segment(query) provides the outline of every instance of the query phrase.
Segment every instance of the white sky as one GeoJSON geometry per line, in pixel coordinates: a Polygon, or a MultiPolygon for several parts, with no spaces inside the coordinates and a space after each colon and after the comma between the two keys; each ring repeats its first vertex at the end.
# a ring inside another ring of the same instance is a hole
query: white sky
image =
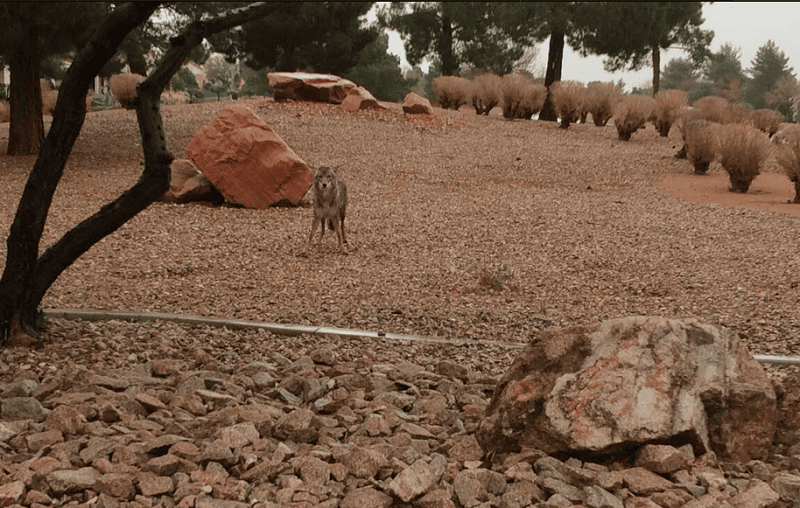
{"type": "MultiPolygon", "coordinates": [[[[794,68],[794,74],[798,75],[800,67],[800,3],[760,2],[717,2],[703,5],[704,29],[711,29],[716,33],[710,48],[716,52],[723,44],[728,43],[741,50],[742,69],[749,69],[758,49],[771,39],[789,59],[788,65],[794,68]]],[[[617,81],[623,78],[628,92],[634,86],[648,86],[652,80],[652,67],[636,72],[620,72],[612,74],[604,71],[601,57],[591,57],[583,58],[566,45],[561,78],[586,83],[593,81],[617,81]]],[[[389,52],[401,56],[401,61],[405,63],[405,54],[399,34],[390,32],[389,52]]],[[[661,51],[661,71],[671,58],[688,57],[682,50],[661,51]]],[[[539,68],[543,70],[546,64],[548,40],[539,45],[539,68]]]]}

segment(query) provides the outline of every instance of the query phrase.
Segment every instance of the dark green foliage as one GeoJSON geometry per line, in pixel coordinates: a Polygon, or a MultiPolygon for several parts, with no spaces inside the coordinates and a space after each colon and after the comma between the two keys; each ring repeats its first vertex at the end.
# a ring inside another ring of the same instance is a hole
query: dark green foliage
{"type": "Polygon", "coordinates": [[[604,63],[606,70],[613,71],[625,69],[638,70],[649,64],[653,64],[653,92],[658,92],[660,77],[660,50],[679,44],[688,51],[693,61],[698,65],[709,55],[708,47],[715,33],[700,28],[703,22],[701,2],[587,2],[574,13],[572,40],[584,56],[590,53],[609,56],[604,63]]]}
{"type": "Polygon", "coordinates": [[[411,3],[395,2],[388,8],[384,8],[379,15],[381,26],[395,29],[403,36],[407,59],[413,65],[420,64],[424,58],[436,58],[442,63],[442,75],[455,75],[467,70],[482,72],[488,71],[500,74],[511,72],[515,62],[524,55],[525,47],[532,45],[535,39],[529,28],[523,30],[519,17],[519,6],[505,2],[415,2],[411,3]]]}
{"type": "Polygon", "coordinates": [[[60,70],[53,57],[64,56],[85,44],[102,17],[109,8],[108,4],[100,2],[83,3],[69,2],[1,2],[0,7],[0,49],[4,61],[8,64],[12,78],[8,93],[11,110],[11,122],[9,128],[8,155],[28,155],[37,153],[44,138],[44,127],[42,117],[42,97],[39,82],[41,76],[58,77],[60,70]],[[43,73],[42,67],[44,62],[48,62],[43,73]]]}
{"type": "Polygon", "coordinates": [[[266,74],[267,76],[268,69],[255,70],[245,66],[241,66],[241,68],[243,83],[241,93],[248,96],[268,96],[271,90],[267,85],[266,74]]]}
{"type": "Polygon", "coordinates": [[[361,51],[377,39],[377,28],[363,27],[359,18],[367,13],[372,6],[372,2],[297,2],[283,7],[270,17],[255,21],[243,26],[241,31],[209,38],[215,49],[231,57],[245,57],[247,65],[254,69],[266,67],[281,71],[307,71],[342,75],[357,64],[361,51]]]}
{"type": "Polygon", "coordinates": [[[187,92],[199,89],[198,84],[194,75],[188,68],[184,67],[177,72],[170,81],[170,88],[174,90],[183,91],[187,92]]]}
{"type": "Polygon", "coordinates": [[[698,84],[699,74],[690,60],[682,58],[676,58],[670,60],[664,68],[662,73],[660,82],[661,88],[666,90],[671,89],[689,91],[693,89],[698,84]]]}
{"type": "Polygon", "coordinates": [[[751,78],[746,87],[744,96],[745,101],[757,109],[766,107],[766,93],[776,88],[779,80],[784,77],[793,76],[793,68],[787,66],[788,59],[783,52],[779,50],[773,41],[769,40],[766,44],[759,48],[756,55],[747,71],[751,78]]]}
{"type": "Polygon", "coordinates": [[[396,56],[388,53],[388,35],[382,32],[377,39],[360,53],[358,64],[345,74],[344,77],[366,88],[379,100],[396,102],[401,101],[414,85],[414,80],[405,78],[400,68],[400,59],[396,56]]]}

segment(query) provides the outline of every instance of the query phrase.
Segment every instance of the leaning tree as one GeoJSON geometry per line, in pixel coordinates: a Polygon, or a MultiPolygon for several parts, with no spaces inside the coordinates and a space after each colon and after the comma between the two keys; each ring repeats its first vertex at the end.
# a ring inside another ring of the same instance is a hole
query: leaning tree
{"type": "Polygon", "coordinates": [[[42,254],[38,254],[43,230],[52,200],[72,148],[85,120],[85,96],[94,78],[103,66],[118,50],[126,37],[132,30],[146,22],[159,6],[158,2],[134,2],[120,5],[112,10],[100,24],[86,45],[77,53],[62,82],[50,130],[42,145],[23,192],[7,240],[6,265],[0,281],[0,343],[28,343],[41,327],[39,306],[45,293],[61,273],[92,246],[116,230],[156,200],[169,187],[170,167],[173,157],[168,149],[160,111],[160,97],[171,78],[180,68],[188,54],[207,37],[223,31],[266,16],[285,5],[280,3],[258,3],[196,18],[177,36],[171,39],[169,48],[148,78],[139,85],[135,105],[145,161],[145,166],[137,182],[129,189],[66,233],[42,254]]]}

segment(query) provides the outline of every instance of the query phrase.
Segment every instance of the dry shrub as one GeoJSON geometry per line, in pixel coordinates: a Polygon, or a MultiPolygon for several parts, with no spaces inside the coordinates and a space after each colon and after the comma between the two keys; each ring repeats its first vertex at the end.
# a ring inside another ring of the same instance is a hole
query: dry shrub
{"type": "Polygon", "coordinates": [[[661,137],[667,137],[673,124],[684,107],[688,104],[686,91],[672,89],[657,92],[655,96],[656,104],[654,112],[655,116],[655,126],[661,137]]]}
{"type": "Polygon", "coordinates": [[[502,79],[498,76],[492,73],[486,73],[475,78],[472,83],[471,94],[471,102],[476,111],[476,114],[481,114],[488,115],[490,111],[500,103],[502,96],[501,87],[502,79]]]}
{"type": "Polygon", "coordinates": [[[540,111],[544,103],[546,97],[547,91],[545,87],[532,81],[531,79],[518,74],[506,74],[501,79],[501,87],[503,110],[503,117],[509,119],[517,118],[524,119],[531,119],[532,116],[540,111]]]}
{"type": "Polygon", "coordinates": [[[138,74],[127,73],[110,76],[109,87],[114,97],[124,108],[129,109],[133,107],[132,102],[136,95],[136,87],[146,78],[138,74]]]}
{"type": "Polygon", "coordinates": [[[751,106],[738,102],[728,104],[727,113],[725,119],[725,123],[740,123],[744,124],[751,123],[752,119],[751,119],[753,111],[751,106]]]}
{"type": "Polygon", "coordinates": [[[458,110],[462,105],[467,104],[471,94],[471,83],[466,78],[455,76],[439,76],[433,80],[433,90],[438,102],[439,106],[444,109],[449,109],[458,110]]]}
{"type": "Polygon", "coordinates": [[[708,96],[699,99],[693,103],[693,107],[699,111],[701,115],[705,120],[722,124],[727,122],[729,114],[729,104],[727,100],[721,97],[715,96],[708,96]]]}
{"type": "Polygon", "coordinates": [[[687,152],[686,125],[690,122],[704,119],[700,111],[693,107],[687,106],[680,110],[675,124],[681,133],[683,141],[683,146],[675,156],[676,158],[683,159],[687,158],[687,152]]]}
{"type": "Polygon", "coordinates": [[[187,98],[185,93],[181,91],[173,90],[164,90],[161,95],[161,100],[162,104],[169,105],[178,104],[182,104],[187,102],[187,98]]]}
{"type": "Polygon", "coordinates": [[[766,133],[771,137],[778,131],[784,119],[780,113],[774,110],[768,109],[759,109],[752,112],[750,119],[753,125],[757,128],[766,133]]]}
{"type": "Polygon", "coordinates": [[[754,179],[759,173],[759,168],[768,153],[769,145],[769,140],[766,134],[750,125],[742,124],[728,124],[720,128],[720,161],[724,169],[728,172],[731,184],[731,191],[745,193],[754,179]]]}
{"type": "Polygon", "coordinates": [[[558,81],[553,83],[550,96],[556,113],[561,121],[561,128],[568,128],[570,124],[578,121],[584,109],[585,95],[585,90],[582,84],[575,82],[566,82],[558,81]]]}
{"type": "Polygon", "coordinates": [[[4,99],[0,99],[0,123],[8,122],[10,119],[10,107],[8,102],[4,99]]]}
{"type": "Polygon", "coordinates": [[[585,110],[592,115],[593,123],[597,126],[605,126],[612,117],[616,105],[620,99],[620,93],[618,87],[612,83],[605,83],[595,82],[589,84],[586,89],[585,98],[585,110]]]}
{"type": "Polygon", "coordinates": [[[693,165],[696,174],[701,175],[706,173],[711,163],[715,159],[718,148],[718,141],[717,124],[712,123],[702,119],[695,119],[687,122],[681,125],[681,130],[686,150],[686,156],[693,165]]]}
{"type": "Polygon", "coordinates": [[[58,96],[58,92],[52,89],[49,80],[41,79],[40,81],[40,85],[42,96],[42,112],[52,115],[54,111],[58,96]]]}
{"type": "Polygon", "coordinates": [[[629,141],[633,133],[642,128],[651,116],[655,108],[655,98],[640,95],[628,95],[621,100],[615,108],[614,121],[618,134],[619,140],[629,141]]]}
{"type": "Polygon", "coordinates": [[[776,161],[780,165],[794,185],[796,193],[792,203],[800,203],[800,125],[794,124],[788,124],[783,128],[773,137],[773,141],[777,143],[775,154],[776,161]]]}

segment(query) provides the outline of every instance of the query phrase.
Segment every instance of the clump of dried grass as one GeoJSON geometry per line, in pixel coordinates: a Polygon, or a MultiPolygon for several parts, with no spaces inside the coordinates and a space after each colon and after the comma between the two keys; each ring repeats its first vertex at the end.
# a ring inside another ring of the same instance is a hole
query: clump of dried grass
{"type": "Polygon", "coordinates": [[[769,141],[765,134],[751,125],[741,124],[728,124],[721,128],[720,137],[720,161],[724,169],[728,172],[731,184],[731,192],[746,193],[751,183],[760,172],[760,166],[768,153],[769,141]]]}
{"type": "Polygon", "coordinates": [[[657,92],[655,96],[656,103],[654,112],[656,129],[662,137],[667,137],[673,124],[684,107],[688,104],[686,91],[671,89],[657,92]]]}
{"type": "Polygon", "coordinates": [[[721,97],[715,96],[707,96],[696,100],[692,105],[700,114],[705,120],[722,124],[728,123],[729,109],[729,104],[727,100],[721,97]]]}
{"type": "Polygon", "coordinates": [[[524,76],[517,74],[506,74],[501,79],[501,87],[503,110],[503,117],[509,119],[517,118],[524,119],[529,119],[540,111],[544,103],[547,92],[546,88],[542,85],[536,83],[524,76]]]}
{"type": "Polygon", "coordinates": [[[568,82],[556,81],[551,88],[551,99],[556,113],[560,119],[560,128],[567,128],[573,123],[577,122],[583,111],[585,100],[585,90],[582,84],[575,82],[568,82]]]}
{"type": "Polygon", "coordinates": [[[693,165],[696,174],[701,175],[707,172],[711,163],[716,158],[718,147],[718,143],[717,124],[712,123],[702,119],[696,119],[685,122],[680,126],[686,149],[686,156],[693,165]]]}
{"type": "Polygon", "coordinates": [[[490,111],[500,103],[502,96],[501,86],[502,80],[500,77],[492,73],[486,73],[477,77],[472,81],[471,96],[471,102],[476,111],[476,114],[481,114],[488,115],[490,111]]]}
{"type": "Polygon", "coordinates": [[[640,95],[628,95],[619,102],[615,108],[614,121],[618,134],[619,140],[629,141],[633,133],[644,126],[653,113],[655,106],[655,100],[651,97],[640,95]]]}
{"type": "Polygon", "coordinates": [[[136,95],[138,84],[145,80],[145,77],[138,74],[126,73],[111,76],[109,83],[109,87],[114,97],[124,108],[129,109],[133,107],[132,102],[136,95]]]}
{"type": "Polygon", "coordinates": [[[10,107],[8,102],[4,99],[0,99],[0,123],[8,122],[10,119],[10,107]]]}
{"type": "Polygon", "coordinates": [[[444,109],[449,109],[458,110],[462,105],[467,104],[471,94],[471,83],[465,78],[457,76],[439,76],[434,79],[432,84],[434,93],[436,96],[439,106],[444,109]]]}
{"type": "Polygon", "coordinates": [[[607,83],[595,82],[589,84],[586,89],[585,98],[585,110],[592,115],[593,123],[597,126],[605,126],[612,117],[616,105],[620,99],[620,93],[618,87],[612,83],[607,83]]]}
{"type": "Polygon", "coordinates": [[[741,124],[751,123],[751,118],[753,111],[750,105],[739,102],[731,103],[728,106],[725,119],[725,123],[743,123],[741,124]]]}
{"type": "Polygon", "coordinates": [[[55,110],[55,106],[58,98],[58,91],[52,89],[49,80],[41,79],[40,83],[42,98],[42,112],[52,115],[55,110]]]}
{"type": "Polygon", "coordinates": [[[768,109],[758,109],[753,111],[750,117],[752,124],[757,128],[766,133],[771,137],[778,131],[784,119],[780,113],[774,110],[768,109]]]}
{"type": "Polygon", "coordinates": [[[788,177],[794,184],[796,193],[792,203],[800,203],[800,125],[794,124],[789,124],[773,137],[773,141],[777,143],[775,154],[776,161],[782,168],[788,177]]]}

